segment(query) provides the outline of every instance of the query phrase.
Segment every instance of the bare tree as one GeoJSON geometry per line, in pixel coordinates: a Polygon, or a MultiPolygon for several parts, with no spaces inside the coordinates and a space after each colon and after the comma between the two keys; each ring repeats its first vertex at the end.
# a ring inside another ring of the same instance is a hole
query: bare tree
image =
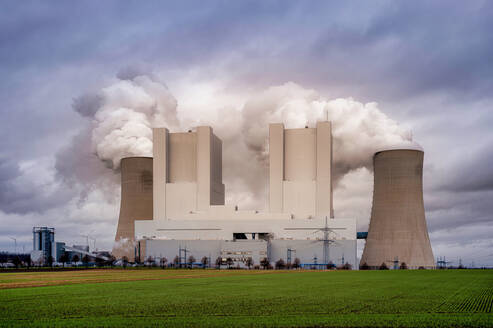
{"type": "Polygon", "coordinates": [[[265,256],[260,262],[260,264],[263,268],[264,270],[267,269],[270,264],[267,258],[265,256]]]}
{"type": "Polygon", "coordinates": [[[202,267],[205,269],[207,266],[209,261],[208,257],[204,256],[201,260],[202,267]]]}
{"type": "Polygon", "coordinates": [[[295,258],[293,263],[292,266],[294,269],[298,269],[300,267],[301,263],[301,262],[299,258],[295,258]]]}
{"type": "Polygon", "coordinates": [[[245,263],[248,268],[248,269],[252,269],[251,268],[254,264],[254,262],[252,257],[248,257],[246,261],[246,263],[245,263]]]}
{"type": "Polygon", "coordinates": [[[285,267],[285,263],[283,259],[282,258],[280,259],[277,261],[276,260],[275,267],[277,269],[284,269],[285,267]]]}
{"type": "Polygon", "coordinates": [[[222,262],[222,258],[220,257],[218,257],[215,262],[217,270],[218,269],[222,268],[221,267],[222,262]]]}
{"type": "Polygon", "coordinates": [[[191,254],[191,256],[189,256],[188,261],[189,268],[191,269],[193,268],[193,264],[196,262],[195,256],[194,258],[191,254]]]}
{"type": "Polygon", "coordinates": [[[49,267],[52,267],[54,262],[54,258],[52,256],[48,256],[47,263],[49,267]]]}
{"type": "Polygon", "coordinates": [[[61,261],[64,268],[66,266],[64,265],[70,261],[70,260],[67,252],[64,252],[60,257],[60,263],[61,261]]]}
{"type": "Polygon", "coordinates": [[[90,260],[88,255],[84,255],[82,258],[82,261],[87,269],[88,265],[88,264],[90,260]]]}
{"type": "Polygon", "coordinates": [[[96,257],[95,260],[97,266],[100,267],[104,265],[106,261],[103,259],[99,257],[96,257]]]}
{"type": "Polygon", "coordinates": [[[76,264],[77,266],[77,264],[80,260],[79,256],[76,254],[74,254],[72,258],[72,262],[76,264]]]}
{"type": "Polygon", "coordinates": [[[181,263],[179,262],[181,262],[179,257],[178,255],[174,258],[173,263],[175,268],[179,267],[181,263]]]}
{"type": "Polygon", "coordinates": [[[18,267],[20,266],[22,262],[19,256],[14,256],[14,257],[12,261],[16,268],[20,268],[18,267]]]}
{"type": "Polygon", "coordinates": [[[113,267],[114,263],[116,260],[115,256],[111,255],[110,256],[108,259],[106,263],[111,267],[113,267]]]}
{"type": "Polygon", "coordinates": [[[228,267],[228,269],[231,269],[231,267],[234,263],[233,259],[230,257],[229,256],[226,260],[226,263],[228,267]]]}
{"type": "Polygon", "coordinates": [[[126,268],[128,264],[128,260],[129,261],[127,256],[123,256],[121,260],[122,260],[123,269],[124,268],[126,268]]]}

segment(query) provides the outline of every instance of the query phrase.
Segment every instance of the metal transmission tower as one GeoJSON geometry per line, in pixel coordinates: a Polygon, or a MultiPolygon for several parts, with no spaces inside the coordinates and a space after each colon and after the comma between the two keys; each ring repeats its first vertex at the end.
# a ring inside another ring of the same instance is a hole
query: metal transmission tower
{"type": "MultiPolygon", "coordinates": [[[[323,264],[327,265],[329,262],[329,246],[331,243],[335,243],[335,240],[329,238],[331,232],[335,232],[335,230],[346,230],[346,228],[329,228],[328,223],[328,218],[329,217],[325,216],[325,223],[324,227],[320,228],[309,228],[311,227],[303,228],[285,228],[285,230],[313,230],[315,234],[316,232],[321,231],[323,232],[323,259],[324,263],[323,264]]],[[[321,240],[318,240],[314,242],[318,242],[321,240]]]]}
{"type": "Polygon", "coordinates": [[[450,261],[446,261],[446,257],[444,256],[442,257],[437,257],[437,267],[440,268],[446,268],[449,263],[453,263],[450,261]]]}
{"type": "Polygon", "coordinates": [[[296,253],[296,250],[294,249],[288,248],[287,251],[287,259],[286,263],[289,264],[291,264],[292,260],[292,253],[296,253]]]}
{"type": "Polygon", "coordinates": [[[335,243],[335,239],[330,239],[329,236],[330,232],[334,232],[334,230],[344,230],[347,228],[329,228],[328,225],[328,218],[326,215],[325,220],[325,226],[322,228],[317,230],[323,232],[323,259],[324,263],[323,264],[327,265],[329,262],[330,249],[329,248],[330,244],[335,243]]]}
{"type": "Polygon", "coordinates": [[[181,245],[179,248],[179,263],[180,269],[182,266],[182,262],[186,267],[187,261],[187,252],[189,252],[190,251],[185,248],[181,248],[181,245]],[[183,257],[182,256],[183,253],[183,257]],[[183,262],[182,259],[183,258],[183,262]]]}

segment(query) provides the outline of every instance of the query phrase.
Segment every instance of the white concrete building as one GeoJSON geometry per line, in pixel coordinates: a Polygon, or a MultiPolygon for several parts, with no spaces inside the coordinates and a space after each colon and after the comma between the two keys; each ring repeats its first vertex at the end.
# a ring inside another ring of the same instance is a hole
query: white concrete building
{"type": "Polygon", "coordinates": [[[340,264],[343,260],[356,268],[356,221],[352,219],[334,219],[332,200],[332,139],[330,122],[318,122],[315,128],[287,129],[281,124],[271,124],[269,128],[270,176],[269,208],[266,212],[252,211],[238,211],[237,207],[224,205],[224,186],[222,182],[222,141],[213,134],[212,128],[203,126],[186,133],[171,133],[165,128],[153,129],[154,146],[153,153],[153,220],[135,220],[135,238],[138,242],[140,256],[165,257],[171,261],[183,247],[195,248],[195,253],[188,253],[198,260],[204,255],[215,259],[228,253],[223,247],[234,245],[237,253],[244,257],[235,257],[239,265],[249,253],[254,260],[266,257],[273,263],[282,257],[286,262],[297,257],[306,265],[329,263],[340,264]]]}

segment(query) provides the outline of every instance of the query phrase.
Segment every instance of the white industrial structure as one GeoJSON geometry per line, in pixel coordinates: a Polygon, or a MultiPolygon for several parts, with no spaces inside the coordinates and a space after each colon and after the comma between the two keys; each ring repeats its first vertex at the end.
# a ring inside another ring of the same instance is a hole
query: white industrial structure
{"type": "MultiPolygon", "coordinates": [[[[332,139],[330,122],[318,122],[315,128],[285,129],[283,124],[271,124],[269,128],[270,175],[269,210],[264,212],[254,211],[239,211],[237,206],[224,205],[224,185],[222,181],[222,142],[213,132],[211,127],[202,126],[185,133],[171,133],[165,128],[153,128],[152,191],[152,217],[144,218],[141,210],[132,218],[120,218],[119,229],[124,221],[133,225],[134,236],[116,235],[117,242],[127,238],[135,240],[135,250],[117,250],[119,254],[127,253],[129,258],[135,256],[173,259],[177,256],[184,262],[182,251],[198,260],[204,256],[214,259],[231,257],[236,265],[243,266],[249,256],[258,264],[261,259],[266,258],[272,263],[280,259],[290,262],[297,258],[304,264],[309,266],[348,263],[356,268],[356,221],[352,219],[335,219],[332,204],[332,139]]],[[[122,169],[122,206],[128,206],[123,198],[124,184],[138,186],[140,182],[136,180],[131,184],[124,178],[122,169]]],[[[148,165],[134,165],[132,174],[138,177],[140,168],[148,165]]],[[[142,192],[149,194],[149,188],[142,187],[142,192]]],[[[149,168],[142,175],[149,175],[149,168]]],[[[147,160],[134,158],[143,163],[147,160]]]]}

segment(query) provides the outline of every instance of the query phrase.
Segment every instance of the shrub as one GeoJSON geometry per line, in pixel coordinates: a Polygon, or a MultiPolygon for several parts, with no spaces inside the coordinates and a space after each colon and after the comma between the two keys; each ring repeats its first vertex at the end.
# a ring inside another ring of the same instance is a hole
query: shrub
{"type": "Polygon", "coordinates": [[[176,256],[175,257],[173,261],[173,264],[175,268],[179,267],[181,263],[180,264],[180,259],[178,255],[176,256]]]}
{"type": "Polygon", "coordinates": [[[278,259],[280,260],[276,261],[275,266],[276,269],[284,269],[286,265],[285,264],[284,260],[282,259],[278,259]]]}
{"type": "Polygon", "coordinates": [[[269,262],[267,258],[263,258],[260,262],[260,264],[263,268],[264,270],[267,269],[268,265],[269,267],[269,262]]]}
{"type": "Polygon", "coordinates": [[[192,255],[190,257],[189,255],[188,262],[189,268],[193,268],[193,264],[197,261],[196,260],[192,255]]]}
{"type": "Polygon", "coordinates": [[[228,265],[228,269],[232,269],[231,268],[234,263],[233,259],[230,257],[229,256],[226,260],[226,264],[228,265]]]}
{"type": "Polygon", "coordinates": [[[254,264],[254,262],[252,258],[253,257],[248,257],[246,261],[246,263],[245,263],[249,270],[254,264]]]}
{"type": "Polygon", "coordinates": [[[388,267],[387,266],[383,261],[379,268],[379,270],[388,270],[388,267]]]}
{"type": "Polygon", "coordinates": [[[222,258],[220,257],[218,257],[215,262],[216,268],[219,269],[220,269],[222,262],[222,258]]]}
{"type": "Polygon", "coordinates": [[[299,268],[301,263],[299,258],[295,258],[294,263],[293,261],[292,267],[295,269],[299,268]]]}
{"type": "Polygon", "coordinates": [[[208,257],[204,256],[201,260],[202,267],[205,269],[209,263],[209,261],[208,257]]]}

